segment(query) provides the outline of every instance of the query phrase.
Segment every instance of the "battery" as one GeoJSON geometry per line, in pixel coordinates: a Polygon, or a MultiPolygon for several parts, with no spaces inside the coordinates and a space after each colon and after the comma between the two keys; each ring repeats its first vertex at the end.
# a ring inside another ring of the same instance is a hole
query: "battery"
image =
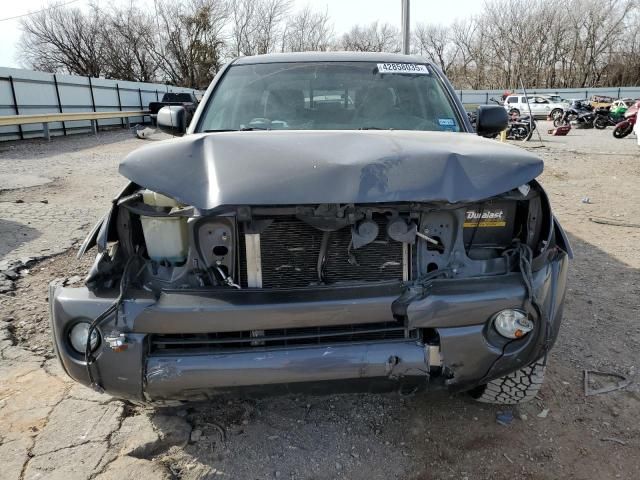
{"type": "Polygon", "coordinates": [[[464,213],[463,234],[464,245],[468,248],[472,242],[474,247],[504,247],[510,245],[514,237],[514,233],[516,213],[516,202],[512,201],[499,201],[489,201],[467,207],[464,213]]]}

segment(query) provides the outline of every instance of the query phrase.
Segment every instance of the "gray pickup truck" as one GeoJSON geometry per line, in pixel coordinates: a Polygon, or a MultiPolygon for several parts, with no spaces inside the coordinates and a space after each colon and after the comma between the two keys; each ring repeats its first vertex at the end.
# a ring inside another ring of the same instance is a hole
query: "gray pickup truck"
{"type": "Polygon", "coordinates": [[[559,332],[571,249],[566,236],[552,213],[548,197],[536,179],[544,169],[542,160],[522,149],[484,138],[506,128],[508,115],[502,106],[480,106],[475,133],[443,72],[423,58],[391,54],[339,53],[297,53],[244,57],[232,61],[217,74],[187,128],[183,106],[168,106],[158,111],[158,128],[180,136],[132,151],[120,165],[120,174],[131,180],[84,242],[79,254],[97,246],[97,257],[81,288],[50,286],[51,325],[58,356],[66,372],[79,382],[118,397],[156,404],[268,392],[360,390],[411,392],[433,387],[468,392],[479,401],[510,404],[532,399],[542,384],[547,355],[559,332]]]}

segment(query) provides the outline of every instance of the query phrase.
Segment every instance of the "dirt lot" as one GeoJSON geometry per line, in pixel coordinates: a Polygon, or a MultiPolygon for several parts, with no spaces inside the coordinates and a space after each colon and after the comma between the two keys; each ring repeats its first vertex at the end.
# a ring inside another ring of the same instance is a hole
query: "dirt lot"
{"type": "Polygon", "coordinates": [[[563,327],[551,359],[546,383],[536,401],[513,410],[514,421],[506,427],[495,422],[500,408],[475,403],[465,396],[439,392],[411,396],[371,395],[296,396],[261,399],[235,399],[156,410],[131,407],[71,383],[56,364],[48,337],[47,283],[55,278],[77,283],[92,259],[77,261],[68,247],[94,222],[121,181],[116,174],[117,160],[142,143],[121,132],[42,142],[0,144],[0,214],[0,268],[22,260],[10,290],[0,296],[0,477],[8,479],[166,478],[189,479],[257,479],[272,478],[305,479],[559,479],[640,479],[640,390],[637,373],[640,348],[640,228],[598,224],[589,219],[599,217],[639,225],[637,207],[640,203],[640,152],[634,137],[616,141],[609,131],[573,131],[565,138],[543,136],[545,142],[525,145],[544,157],[547,166],[541,180],[550,195],[556,213],[571,237],[576,257],[572,265],[563,327]],[[584,397],[583,369],[617,372],[634,380],[629,387],[613,393],[584,397]],[[52,212],[64,207],[66,214],[42,215],[42,206],[52,212]],[[40,215],[30,225],[31,212],[40,215]]]}

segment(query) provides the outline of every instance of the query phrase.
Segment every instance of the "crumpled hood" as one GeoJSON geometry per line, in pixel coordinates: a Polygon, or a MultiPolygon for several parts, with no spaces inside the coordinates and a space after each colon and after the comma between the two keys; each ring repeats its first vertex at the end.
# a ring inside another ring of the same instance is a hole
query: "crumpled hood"
{"type": "Polygon", "coordinates": [[[120,165],[119,172],[138,185],[174,198],[182,203],[206,210],[225,205],[295,205],[299,204],[445,201],[451,203],[482,200],[513,189],[537,177],[543,170],[543,161],[527,151],[465,133],[396,131],[247,131],[195,134],[146,146],[129,154],[120,165]]]}

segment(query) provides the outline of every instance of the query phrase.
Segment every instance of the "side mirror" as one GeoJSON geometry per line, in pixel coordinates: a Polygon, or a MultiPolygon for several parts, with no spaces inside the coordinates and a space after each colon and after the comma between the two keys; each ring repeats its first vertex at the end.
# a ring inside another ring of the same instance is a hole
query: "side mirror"
{"type": "Polygon", "coordinates": [[[187,113],[185,108],[180,106],[165,106],[158,111],[157,118],[157,125],[159,129],[165,133],[176,136],[181,136],[185,134],[187,127],[187,113]]]}
{"type": "Polygon", "coordinates": [[[496,105],[482,105],[478,107],[477,114],[476,131],[479,136],[487,136],[496,134],[504,130],[508,127],[508,114],[504,107],[496,105]]]}

